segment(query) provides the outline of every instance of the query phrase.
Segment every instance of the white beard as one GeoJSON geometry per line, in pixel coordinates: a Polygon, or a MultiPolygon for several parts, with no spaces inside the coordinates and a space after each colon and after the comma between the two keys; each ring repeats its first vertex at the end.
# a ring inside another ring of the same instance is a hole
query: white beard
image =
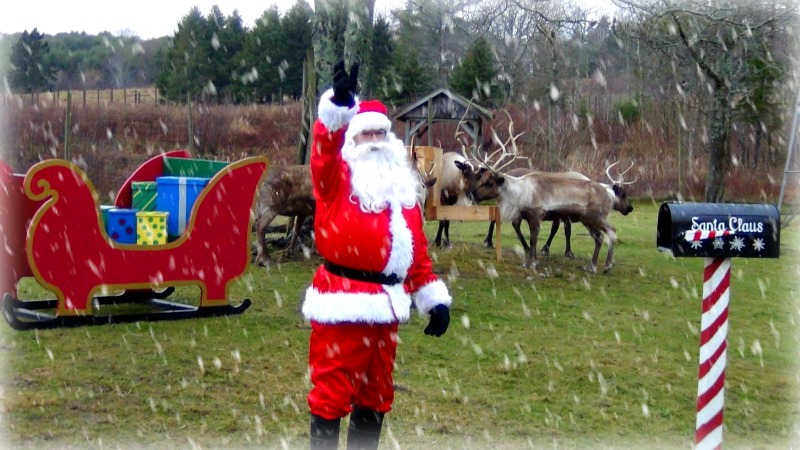
{"type": "Polygon", "coordinates": [[[351,185],[354,194],[357,198],[362,211],[376,213],[383,211],[391,203],[396,202],[407,208],[413,206],[416,202],[416,193],[415,188],[418,178],[411,167],[406,148],[401,141],[397,139],[390,132],[385,142],[373,142],[356,145],[352,139],[347,139],[342,151],[342,156],[352,172],[351,185]]]}

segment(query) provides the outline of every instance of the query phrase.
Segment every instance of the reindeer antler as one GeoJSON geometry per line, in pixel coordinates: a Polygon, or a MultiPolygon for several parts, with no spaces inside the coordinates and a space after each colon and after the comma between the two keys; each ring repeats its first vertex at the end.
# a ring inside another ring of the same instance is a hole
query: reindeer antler
{"type": "Polygon", "coordinates": [[[491,154],[484,158],[484,162],[487,167],[494,172],[499,172],[517,159],[523,159],[524,157],[518,154],[517,139],[524,134],[524,131],[514,135],[514,122],[509,113],[506,109],[505,111],[509,119],[509,124],[508,129],[509,137],[504,143],[499,137],[492,126],[492,139],[500,148],[491,154]],[[499,153],[501,154],[496,161],[492,162],[492,159],[499,153]],[[511,143],[511,150],[507,147],[511,143]]]}
{"type": "Polygon", "coordinates": [[[634,163],[632,162],[630,166],[626,170],[622,172],[617,171],[618,180],[612,177],[610,173],[610,169],[615,166],[620,162],[618,161],[608,166],[605,170],[607,176],[613,184],[628,185],[635,183],[636,179],[634,179],[631,181],[625,182],[623,176],[633,167],[634,163]]]}

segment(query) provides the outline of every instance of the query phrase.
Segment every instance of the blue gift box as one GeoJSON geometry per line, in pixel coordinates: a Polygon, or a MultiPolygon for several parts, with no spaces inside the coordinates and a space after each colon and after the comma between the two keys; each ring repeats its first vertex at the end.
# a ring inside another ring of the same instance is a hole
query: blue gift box
{"type": "Polygon", "coordinates": [[[209,178],[193,177],[163,176],[156,178],[157,187],[156,200],[156,210],[168,212],[167,223],[167,233],[169,238],[174,239],[183,234],[191,218],[191,212],[194,204],[201,192],[210,180],[209,178]]]}
{"type": "Polygon", "coordinates": [[[115,208],[111,208],[106,211],[105,229],[107,233],[115,242],[123,244],[136,244],[137,238],[136,215],[137,209],[115,208]]]}

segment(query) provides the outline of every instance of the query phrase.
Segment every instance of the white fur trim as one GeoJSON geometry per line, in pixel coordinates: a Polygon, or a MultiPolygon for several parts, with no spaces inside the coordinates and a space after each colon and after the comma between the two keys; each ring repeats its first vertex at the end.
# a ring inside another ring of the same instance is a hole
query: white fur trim
{"type": "Polygon", "coordinates": [[[386,266],[383,270],[383,273],[388,275],[393,273],[405,279],[412,261],[413,246],[412,235],[407,223],[403,215],[403,208],[401,204],[393,201],[390,205],[390,221],[391,247],[389,257],[386,266]]]}
{"type": "Polygon", "coordinates": [[[350,122],[356,114],[358,110],[358,97],[353,107],[339,106],[332,102],[333,90],[331,89],[322,94],[318,108],[318,117],[329,131],[334,132],[339,130],[350,122]]]}
{"type": "Polygon", "coordinates": [[[442,280],[436,280],[417,290],[412,296],[418,310],[421,315],[428,315],[433,308],[440,303],[449,307],[452,303],[452,299],[446,286],[442,280]]]}
{"type": "Polygon", "coordinates": [[[391,122],[386,115],[378,112],[370,111],[357,114],[350,120],[346,136],[348,138],[352,138],[363,131],[368,130],[383,130],[389,133],[391,126],[391,122]]]}
{"type": "Polygon", "coordinates": [[[404,291],[402,284],[391,286],[384,286],[384,293],[377,294],[336,292],[332,293],[323,293],[312,287],[307,288],[302,310],[305,319],[327,324],[348,322],[381,323],[407,322],[410,316],[411,299],[404,291]]]}

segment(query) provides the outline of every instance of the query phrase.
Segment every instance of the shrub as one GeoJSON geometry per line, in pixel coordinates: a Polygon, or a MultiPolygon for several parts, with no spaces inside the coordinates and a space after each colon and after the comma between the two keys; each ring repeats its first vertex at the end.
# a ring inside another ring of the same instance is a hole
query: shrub
{"type": "Polygon", "coordinates": [[[624,124],[629,125],[635,123],[639,120],[641,111],[638,102],[634,99],[627,98],[616,103],[615,108],[624,124]]]}

